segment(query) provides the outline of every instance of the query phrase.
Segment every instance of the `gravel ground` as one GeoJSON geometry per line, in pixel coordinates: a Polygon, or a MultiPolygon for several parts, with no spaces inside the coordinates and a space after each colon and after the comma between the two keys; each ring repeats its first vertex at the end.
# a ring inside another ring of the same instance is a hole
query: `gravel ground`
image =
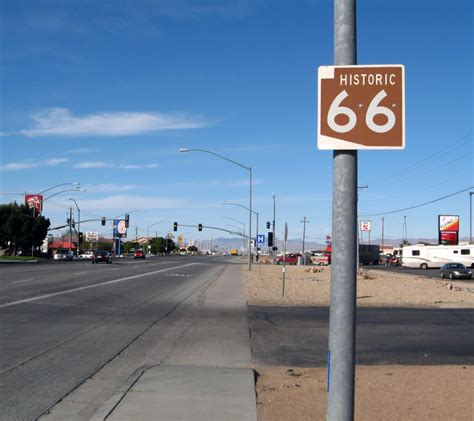
{"type": "MultiPolygon", "coordinates": [[[[474,280],[465,280],[447,281],[390,272],[361,269],[357,281],[357,305],[371,306],[408,307],[457,308],[474,308],[474,280]]],[[[307,305],[329,305],[331,267],[315,267],[287,266],[285,277],[285,295],[282,296],[283,287],[282,272],[282,266],[261,265],[255,266],[252,272],[244,271],[246,299],[249,305],[286,305],[290,306],[307,305]]]]}
{"type": "MultiPolygon", "coordinates": [[[[474,420],[474,366],[408,366],[393,365],[389,366],[356,366],[355,420],[455,420],[463,421],[474,420]]],[[[448,281],[395,273],[362,269],[358,275],[357,305],[384,307],[460,308],[474,308],[474,281],[448,281]]],[[[290,420],[324,420],[326,416],[326,386],[327,370],[323,368],[255,367],[258,377],[256,389],[259,421],[290,420]]],[[[267,265],[255,265],[251,273],[244,269],[245,295],[249,305],[270,306],[290,306],[329,305],[330,268],[287,266],[285,274],[285,293],[283,297],[282,267],[267,265]]]]}

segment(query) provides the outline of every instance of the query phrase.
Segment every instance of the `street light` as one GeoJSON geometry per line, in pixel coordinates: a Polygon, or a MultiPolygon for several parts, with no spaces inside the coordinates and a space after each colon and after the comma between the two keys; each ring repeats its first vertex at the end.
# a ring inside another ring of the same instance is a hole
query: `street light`
{"type": "Polygon", "coordinates": [[[214,152],[204,149],[200,149],[180,148],[178,152],[205,152],[227,161],[242,168],[246,169],[249,173],[249,231],[248,250],[249,248],[248,265],[248,270],[251,271],[252,269],[251,237],[252,211],[252,167],[248,167],[240,163],[223,156],[214,152]]]}
{"type": "Polygon", "coordinates": [[[244,246],[243,249],[245,252],[245,231],[246,233],[245,223],[243,223],[243,222],[231,217],[220,217],[222,218],[232,220],[242,225],[243,225],[243,242],[244,246]]]}
{"type": "MultiPolygon", "coordinates": [[[[258,232],[259,222],[259,213],[255,211],[251,210],[247,207],[243,205],[237,203],[225,201],[224,200],[223,205],[232,205],[244,208],[244,209],[248,210],[256,215],[256,229],[255,240],[255,244],[257,251],[257,262],[258,260],[258,247],[256,243],[257,243],[258,232]]],[[[249,230],[249,236],[251,236],[251,232],[249,230]]]]}
{"type": "Polygon", "coordinates": [[[84,192],[87,190],[85,189],[64,189],[66,190],[62,190],[51,195],[46,198],[43,199],[43,203],[44,202],[49,199],[61,193],[66,192],[72,191],[77,192],[84,192]]]}
{"type": "Polygon", "coordinates": [[[78,182],[71,182],[67,183],[62,183],[49,188],[37,194],[44,194],[46,192],[58,187],[68,185],[73,185],[78,186],[77,189],[80,185],[80,183],[78,182]]]}
{"type": "MultiPolygon", "coordinates": [[[[77,244],[77,257],[79,257],[80,243],[80,210],[77,203],[75,199],[71,198],[69,198],[69,200],[74,202],[78,212],[78,219],[77,244]]],[[[71,224],[71,221],[70,222],[71,224]]]]}
{"type": "Polygon", "coordinates": [[[148,253],[150,251],[149,240],[149,228],[158,224],[161,223],[168,222],[163,220],[154,223],[147,226],[147,249],[148,253]]]}

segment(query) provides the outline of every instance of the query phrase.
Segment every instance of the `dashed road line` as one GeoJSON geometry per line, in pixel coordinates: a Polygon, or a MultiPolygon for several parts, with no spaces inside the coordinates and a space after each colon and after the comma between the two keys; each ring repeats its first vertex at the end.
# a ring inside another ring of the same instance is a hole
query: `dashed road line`
{"type": "Polygon", "coordinates": [[[154,271],[130,276],[113,280],[103,282],[96,284],[74,288],[67,290],[54,293],[47,294],[6,303],[0,305],[0,309],[13,306],[20,304],[36,301],[43,299],[67,294],[80,291],[98,287],[112,284],[147,276],[163,272],[175,270],[186,267],[196,265],[196,263],[188,263],[188,264],[172,267],[162,269],[154,271]]]}
{"type": "Polygon", "coordinates": [[[31,278],[27,279],[14,281],[11,282],[13,283],[19,283],[33,281],[34,279],[35,278],[31,278]]]}

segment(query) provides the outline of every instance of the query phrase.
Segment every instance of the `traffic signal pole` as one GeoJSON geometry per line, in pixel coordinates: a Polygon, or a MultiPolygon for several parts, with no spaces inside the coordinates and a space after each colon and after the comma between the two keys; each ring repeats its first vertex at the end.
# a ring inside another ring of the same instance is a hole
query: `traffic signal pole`
{"type": "MultiPolygon", "coordinates": [[[[334,150],[333,155],[333,194],[332,217],[332,254],[329,328],[327,421],[352,421],[354,416],[355,368],[356,292],[357,270],[357,176],[358,155],[356,150],[334,150]]],[[[334,0],[334,65],[356,65],[356,0],[334,0]]]]}

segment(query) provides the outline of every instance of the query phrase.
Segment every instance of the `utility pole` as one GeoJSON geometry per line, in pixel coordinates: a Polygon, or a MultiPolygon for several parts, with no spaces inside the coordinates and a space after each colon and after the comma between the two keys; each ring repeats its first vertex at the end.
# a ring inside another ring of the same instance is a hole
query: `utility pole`
{"type": "MultiPolygon", "coordinates": [[[[328,382],[327,421],[352,421],[354,416],[355,372],[355,330],[358,234],[357,219],[357,178],[358,156],[357,150],[334,150],[333,155],[333,194],[332,217],[332,266],[330,298],[328,366],[328,382]]],[[[355,65],[357,61],[356,56],[356,0],[334,0],[334,65],[355,65]]]]}
{"type": "Polygon", "coordinates": [[[306,234],[305,236],[306,223],[310,223],[310,222],[305,216],[301,222],[303,223],[303,236],[302,251],[303,261],[303,265],[306,265],[305,244],[305,242],[306,234]]]}
{"type": "Polygon", "coordinates": [[[472,244],[472,196],[474,193],[474,192],[469,192],[470,198],[470,237],[469,244],[472,244]]]}
{"type": "Polygon", "coordinates": [[[382,217],[382,228],[381,239],[382,253],[385,254],[384,251],[384,217],[382,217]]]}
{"type": "MultiPolygon", "coordinates": [[[[275,227],[276,221],[275,223],[276,208],[275,193],[272,194],[273,202],[273,220],[272,224],[273,236],[273,243],[275,247],[276,245],[276,232],[275,227]]],[[[276,251],[272,250],[272,253],[273,259],[272,263],[275,264],[276,256],[276,251]]]]}
{"type": "Polygon", "coordinates": [[[406,219],[406,215],[404,215],[404,244],[407,244],[408,243],[407,228],[406,219]]]}
{"type": "Polygon", "coordinates": [[[71,253],[72,243],[72,207],[70,207],[69,212],[69,250],[71,253]]]}

